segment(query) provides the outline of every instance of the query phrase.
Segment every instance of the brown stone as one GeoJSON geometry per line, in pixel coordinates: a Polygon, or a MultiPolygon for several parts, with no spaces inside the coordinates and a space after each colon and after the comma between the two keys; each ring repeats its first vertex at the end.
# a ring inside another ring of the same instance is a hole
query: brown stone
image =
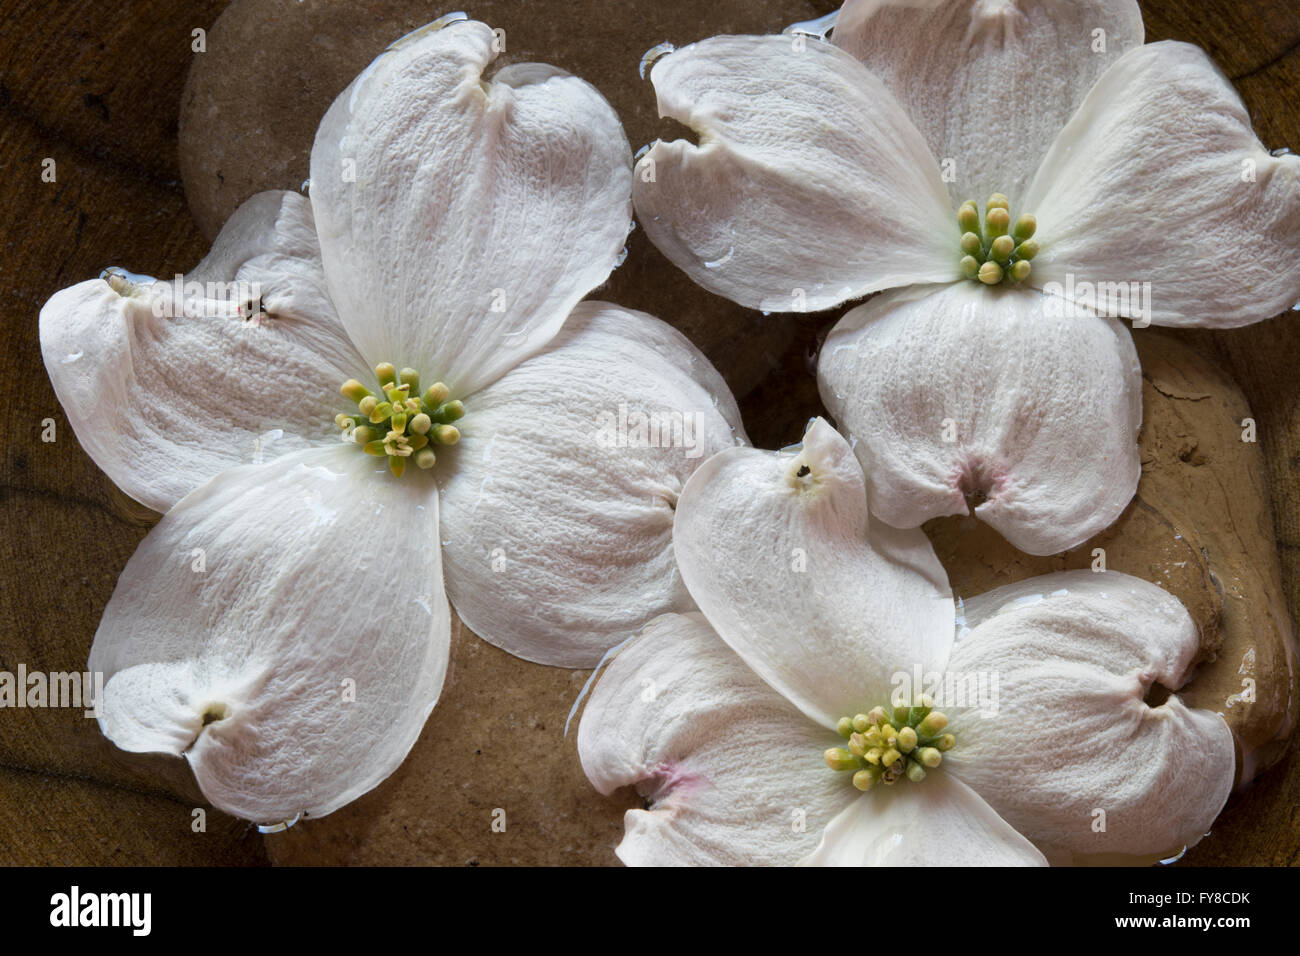
{"type": "MultiPolygon", "coordinates": [[[[0,665],[79,670],[118,575],[149,523],[120,500],[73,438],[41,366],[35,317],[49,295],[114,263],[161,276],[194,265],[209,246],[186,204],[209,235],[246,194],[266,187],[296,188],[306,176],[306,149],[321,111],[364,62],[397,35],[384,18],[407,16],[399,31],[429,18],[427,2],[319,0],[231,4],[219,24],[223,0],[120,0],[116,3],[15,1],[0,22],[0,166],[6,174],[6,203],[0,206],[0,272],[5,284],[0,338],[9,438],[0,450],[0,574],[0,665]],[[340,18],[361,7],[363,21],[342,38],[305,25],[331,6],[340,18]],[[58,442],[41,442],[41,421],[50,416],[58,423],[58,442]],[[207,28],[208,53],[194,54],[192,30],[207,28]],[[58,161],[57,183],[40,179],[44,158],[58,161]],[[266,14],[246,30],[237,21],[256,6],[266,14]],[[205,99],[229,103],[219,114],[197,112],[205,99]],[[183,86],[186,145],[176,137],[183,86]],[[352,59],[330,63],[331,43],[352,59]],[[316,69],[330,69],[332,79],[313,81],[316,69]]],[[[456,639],[447,692],[410,758],[389,781],[338,814],[264,839],[279,862],[612,862],[626,800],[603,800],[587,785],[560,725],[586,674],[539,667],[513,659],[463,632],[456,639]],[[506,832],[491,832],[491,810],[506,809],[506,832]]],[[[198,799],[183,761],[124,755],[102,739],[94,722],[65,711],[0,711],[0,863],[265,863],[264,841],[244,825],[210,812],[206,836],[191,833],[191,815],[198,799]]],[[[470,11],[510,31],[507,58],[552,61],[594,81],[619,111],[634,147],[676,131],[656,118],[652,90],[635,73],[640,54],[662,40],[686,42],[722,32],[762,32],[829,11],[835,0],[670,0],[648,5],[612,5],[604,0],[488,0],[470,11]]],[[[598,295],[659,314],[687,331],[728,375],[755,443],[769,448],[798,440],[804,421],[821,411],[807,360],[829,317],[761,317],[696,288],[650,246],[639,229],[630,236],[628,259],[598,295]]],[[[1266,145],[1300,144],[1300,65],[1292,0],[1153,0],[1142,3],[1150,40],[1174,38],[1202,45],[1235,82],[1266,145]]],[[[1300,608],[1300,326],[1291,316],[1226,333],[1175,333],[1238,383],[1255,415],[1275,519],[1287,606],[1300,608]]],[[[1185,862],[1241,865],[1300,863],[1300,764],[1291,754],[1230,805],[1185,862]]],[[[1198,620],[1220,599],[1225,622],[1233,605],[1231,577],[1214,544],[1200,566],[1231,586],[1202,594],[1198,620]]],[[[1199,538],[1259,546],[1249,529],[1225,536],[1226,516],[1216,530],[1194,521],[1199,538]]],[[[1240,659],[1225,636],[1217,663],[1230,687],[1240,659]]],[[[1244,577],[1236,584],[1241,595],[1267,592],[1267,582],[1244,577]]],[[[1232,520],[1250,523],[1241,506],[1259,498],[1245,490],[1232,520]]],[[[1168,566],[1184,559],[1167,554],[1150,560],[1168,566]]],[[[1217,473],[1226,463],[1212,458],[1201,468],[1217,473]]]]}
{"type": "Polygon", "coordinates": [[[202,800],[182,801],[153,789],[135,790],[87,779],[11,769],[0,767],[0,862],[33,866],[179,866],[212,865],[267,866],[267,857],[260,834],[248,824],[207,807],[202,800]]]}
{"type": "Polygon", "coordinates": [[[1187,703],[1223,713],[1243,749],[1242,784],[1282,757],[1296,716],[1292,628],[1283,592],[1260,444],[1243,440],[1243,421],[1254,418],[1237,384],[1198,352],[1166,333],[1147,330],[1134,333],[1143,369],[1144,421],[1141,434],[1142,477],[1134,500],[1115,524],[1079,547],[1060,555],[1037,557],[1017,551],[988,526],[970,517],[937,518],[926,526],[957,596],[969,597],[1014,581],[1059,570],[1097,568],[1128,573],[1156,583],[1181,599],[1201,631],[1200,664],[1193,679],[1179,693],[1187,703]]]}

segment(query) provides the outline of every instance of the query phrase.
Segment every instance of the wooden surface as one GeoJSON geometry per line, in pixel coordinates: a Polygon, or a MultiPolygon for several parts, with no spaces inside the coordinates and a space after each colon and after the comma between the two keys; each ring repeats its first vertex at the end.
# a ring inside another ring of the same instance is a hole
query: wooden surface
{"type": "MultiPolygon", "coordinates": [[[[195,28],[210,28],[225,4],[216,0],[121,0],[117,2],[0,2],[0,171],[4,185],[0,239],[0,367],[8,415],[0,487],[0,669],[80,670],[117,576],[152,520],[116,492],[75,442],[42,369],[37,338],[37,312],[51,293],[117,263],[143,273],[168,274],[197,262],[208,243],[190,215],[177,161],[177,119],[195,28]],[[41,442],[42,421],[56,421],[58,441],[41,442]],[[42,182],[42,160],[55,159],[57,182],[42,182]]],[[[564,712],[584,674],[536,667],[509,658],[466,634],[458,636],[453,665],[467,682],[502,675],[500,704],[539,745],[556,740],[555,761],[545,780],[594,813],[589,829],[512,835],[509,844],[487,845],[487,816],[496,794],[477,791],[482,772],[468,770],[483,757],[467,713],[429,729],[417,750],[428,754],[349,809],[330,829],[293,831],[270,849],[249,827],[209,811],[206,832],[192,831],[192,810],[203,805],[180,760],[129,758],[102,740],[95,723],[67,710],[0,711],[0,863],[267,863],[272,855],[286,862],[610,862],[619,807],[585,793],[570,741],[560,744],[552,716],[564,712]],[[399,820],[404,794],[437,785],[462,788],[461,817],[425,823],[415,835],[399,820]],[[408,854],[373,852],[382,831],[389,847],[406,836],[408,854]]],[[[738,389],[754,443],[772,448],[797,439],[799,423],[820,410],[805,358],[832,316],[808,316],[777,325],[702,293],[664,261],[638,231],[630,243],[630,257],[602,295],[664,316],[708,317],[715,329],[702,344],[738,389]],[[758,339],[758,360],[737,364],[730,358],[758,339]]],[[[1164,0],[1143,4],[1149,39],[1178,38],[1202,45],[1235,82],[1266,145],[1300,147],[1300,14],[1291,0],[1164,0]]],[[[1266,460],[1287,600],[1293,619],[1300,607],[1300,316],[1291,315],[1230,333],[1181,333],[1237,378],[1253,410],[1266,460]]],[[[777,2],[660,3],[652,13],[632,4],[619,24],[606,1],[531,2],[511,16],[581,40],[584,30],[605,30],[609,73],[581,70],[620,107],[639,96],[628,134],[636,146],[654,136],[652,91],[634,79],[627,58],[668,37],[684,41],[724,31],[766,32],[830,9],[831,3],[777,2]]],[[[1300,766],[1293,754],[1230,806],[1207,839],[1183,863],[1286,864],[1300,862],[1300,766]]],[[[230,71],[245,69],[245,59],[231,58],[230,71]]],[[[453,688],[438,710],[461,698],[453,688]]]]}

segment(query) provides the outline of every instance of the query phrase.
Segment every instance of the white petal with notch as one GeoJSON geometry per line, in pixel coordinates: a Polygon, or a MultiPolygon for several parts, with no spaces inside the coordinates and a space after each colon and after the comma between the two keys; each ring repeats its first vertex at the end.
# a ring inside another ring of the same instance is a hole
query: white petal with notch
{"type": "Polygon", "coordinates": [[[464,21],[416,32],[380,56],[335,100],[318,130],[311,158],[311,191],[330,288],[341,317],[368,360],[413,366],[429,381],[443,380],[458,399],[484,386],[547,343],[575,304],[612,272],[630,223],[631,154],[616,113],[587,82],[544,64],[514,64],[485,79],[483,73],[497,56],[494,32],[482,22],[464,21]]]}
{"type": "Polygon", "coordinates": [[[581,302],[550,346],[467,400],[461,443],[438,451],[437,473],[442,483],[442,537],[446,550],[448,592],[461,618],[482,638],[524,659],[560,666],[593,666],[607,650],[659,613],[694,608],[675,568],[671,539],[674,510],[682,485],[699,464],[715,452],[746,440],[739,413],[723,378],[682,334],[654,317],[601,302],[581,302]]]}
{"type": "Polygon", "coordinates": [[[1140,474],[1137,434],[1141,423],[1141,368],[1129,333],[1119,321],[1090,314],[1064,315],[1066,303],[1029,289],[988,288],[970,281],[933,290],[915,289],[886,294],[848,312],[822,345],[818,375],[823,402],[851,440],[867,475],[872,514],[896,527],[916,527],[932,517],[967,513],[967,495],[983,500],[974,512],[1020,549],[1033,554],[1051,554],[1074,547],[1113,523],[1134,496],[1140,474]]]}
{"type": "Polygon", "coordinates": [[[787,36],[722,36],[692,44],[656,61],[651,73],[660,112],[699,131],[699,146],[683,140],[659,141],[638,162],[633,188],[638,218],[657,247],[696,282],[743,305],[775,311],[821,310],[881,288],[959,278],[959,233],[937,165],[921,137],[884,86],[851,57],[827,43],[810,40],[799,50],[787,36]]]}
{"type": "Polygon", "coordinates": [[[264,824],[329,813],[371,789],[394,771],[411,748],[440,693],[449,655],[450,622],[437,543],[437,492],[424,474],[393,479],[383,462],[341,445],[292,453],[266,465],[231,468],[180,501],[146,537],[123,571],[97,632],[88,667],[106,678],[100,721],[105,734],[123,750],[185,754],[205,795],[219,810],[264,824]]]}
{"type": "Polygon", "coordinates": [[[763,678],[814,720],[832,729],[840,716],[850,716],[888,702],[894,675],[921,667],[924,673],[942,671],[954,633],[955,613],[945,574],[924,534],[917,530],[902,532],[868,520],[863,474],[847,442],[820,418],[809,428],[798,455],[737,448],[715,455],[694,473],[683,491],[674,526],[674,546],[681,574],[695,601],[722,638],[763,678]]]}
{"type": "Polygon", "coordinates": [[[1235,765],[1233,735],[1220,715],[1186,707],[1175,694],[1155,707],[1143,702],[1154,683],[1175,691],[1192,676],[1200,645],[1196,625],[1178,600],[1157,586],[1118,572],[1083,571],[1055,573],[999,588],[965,602],[970,631],[955,644],[949,663],[952,674],[996,677],[993,706],[945,710],[958,745],[944,756],[943,768],[966,782],[1055,863],[1152,862],[1196,843],[1208,831],[1231,791],[1235,765]]]}
{"type": "Polygon", "coordinates": [[[1204,52],[1189,44],[1165,41],[1129,52],[1103,76],[1044,158],[1027,196],[1026,207],[1037,214],[1041,251],[1033,262],[1032,283],[1086,303],[1091,295],[1099,309],[1158,325],[1233,327],[1273,317],[1289,309],[1300,299],[1300,155],[1272,156],[1253,134],[1248,112],[1230,82],[1204,52]]]}
{"type": "Polygon", "coordinates": [[[178,300],[173,281],[123,283],[119,292],[102,279],[85,281],[55,294],[40,311],[41,350],[51,382],[81,446],[125,493],[156,511],[166,511],[174,502],[226,468],[337,440],[334,417],[339,410],[341,382],[364,371],[364,363],[340,325],[326,292],[310,207],[301,194],[263,191],[244,203],[224,226],[207,257],[183,279],[191,287],[178,300]],[[264,313],[249,315],[247,296],[255,307],[259,292],[264,313]]]}
{"type": "Polygon", "coordinates": [[[848,0],[840,11],[832,36],[833,42],[853,54],[889,88],[923,135],[935,156],[952,162],[949,188],[954,205],[971,198],[982,204],[995,191],[1010,197],[1013,214],[1036,211],[1019,203],[1044,154],[1102,73],[1126,51],[1142,44],[1145,29],[1135,0],[848,0]]]}
{"type": "Polygon", "coordinates": [[[715,633],[699,613],[659,616],[615,658],[597,682],[578,729],[578,748],[584,771],[597,790],[605,795],[634,784],[649,806],[625,814],[625,835],[616,852],[627,865],[792,865],[815,847],[822,828],[858,794],[845,777],[826,768],[823,750],[844,743],[839,736],[815,724],[760,679],[715,633]]]}

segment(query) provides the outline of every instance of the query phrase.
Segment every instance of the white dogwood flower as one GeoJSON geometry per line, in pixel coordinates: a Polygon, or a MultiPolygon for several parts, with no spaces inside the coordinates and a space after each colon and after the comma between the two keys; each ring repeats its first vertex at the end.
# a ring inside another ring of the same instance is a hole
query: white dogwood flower
{"type": "Polygon", "coordinates": [[[89,663],[107,679],[100,724],[126,750],[185,754],[208,800],[230,814],[266,823],[327,814],[376,785],[402,762],[440,694],[450,651],[449,599],[476,634],[520,657],[563,666],[591,665],[653,613],[693,607],[675,571],[670,532],[676,495],[702,457],[744,439],[737,409],[720,376],[684,337],[657,319],[603,302],[578,302],[613,270],[630,222],[630,151],[613,109],[588,83],[546,65],[518,63],[483,76],[495,56],[493,30],[480,22],[459,22],[410,34],[375,61],[337,98],[320,125],[312,152],[310,201],[297,193],[259,193],[232,215],[209,254],[179,287],[113,271],[53,295],[39,317],[43,354],[54,388],[84,449],[124,492],[165,514],[131,558],[101,619],[89,663]],[[260,290],[246,300],[225,295],[227,288],[260,290]],[[602,437],[607,422],[621,415],[621,431],[602,437]]]}
{"type": "Polygon", "coordinates": [[[1158,705],[1145,700],[1155,684],[1175,690],[1191,677],[1198,649],[1197,627],[1179,601],[1158,587],[1119,572],[1060,572],[999,588],[964,603],[964,625],[955,637],[956,611],[942,566],[920,530],[899,531],[868,518],[865,477],[848,444],[828,423],[816,421],[796,454],[734,448],[717,454],[693,473],[679,501],[673,537],[681,573],[702,613],[662,615],[621,651],[597,681],[580,726],[577,745],[587,777],[602,794],[634,784],[648,805],[628,811],[618,855],[628,864],[992,865],[1155,861],[1201,839],[1231,791],[1235,766],[1233,735],[1221,715],[1186,707],[1174,693],[1158,705]]]}
{"type": "Polygon", "coordinates": [[[823,346],[818,374],[822,397],[867,470],[872,512],[895,527],[914,527],[935,516],[974,512],[1022,550],[1043,555],[1071,548],[1113,523],[1132,498],[1140,475],[1141,371],[1129,333],[1114,315],[1156,325],[1230,327],[1273,317],[1300,300],[1300,156],[1272,155],[1254,136],[1247,111],[1231,85],[1202,50],[1179,41],[1143,45],[1143,23],[1135,0],[849,0],[840,11],[831,44],[803,36],[722,36],[696,43],[657,60],[651,72],[660,112],[698,130],[699,142],[657,142],[639,162],[633,191],[638,217],[659,249],[703,286],[749,307],[778,311],[827,309],[863,295],[892,289],[845,314],[823,346]]]}

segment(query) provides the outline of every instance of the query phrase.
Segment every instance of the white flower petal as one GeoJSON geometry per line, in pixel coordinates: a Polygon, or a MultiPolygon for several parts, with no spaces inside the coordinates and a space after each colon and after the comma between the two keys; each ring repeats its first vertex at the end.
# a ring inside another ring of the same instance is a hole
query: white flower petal
{"type": "Polygon", "coordinates": [[[651,71],[660,112],[700,131],[698,147],[682,140],[656,143],[638,164],[633,190],[639,220],[660,250],[702,286],[747,306],[778,311],[820,310],[875,290],[917,282],[944,281],[958,277],[959,233],[938,168],[923,140],[886,89],[854,59],[828,44],[810,40],[798,51],[789,36],[723,36],[693,44],[658,60],[651,71]]]}
{"type": "Polygon", "coordinates": [[[1137,434],[1141,421],[1141,370],[1130,335],[1119,321],[1086,313],[1067,317],[1047,307],[1060,302],[1028,289],[987,288],[973,281],[934,290],[906,290],[881,296],[847,313],[824,342],[819,363],[819,384],[824,403],[851,439],[867,476],[872,514],[896,527],[916,527],[931,517],[967,513],[967,494],[988,497],[974,512],[1022,551],[1047,555],[1075,546],[1111,524],[1132,498],[1140,475],[1137,434]]]}
{"type": "Polygon", "coordinates": [[[617,656],[597,681],[578,728],[578,748],[583,768],[595,788],[604,795],[633,784],[651,802],[648,809],[628,811],[618,855],[628,865],[791,865],[813,849],[821,830],[857,793],[843,776],[828,769],[821,754],[843,739],[813,723],[760,679],[715,634],[700,614],[659,616],[617,656]]]}
{"type": "Polygon", "coordinates": [[[616,114],[599,93],[585,81],[543,64],[514,64],[484,80],[483,71],[496,58],[494,33],[486,24],[470,21],[416,32],[376,59],[334,102],[319,128],[311,157],[311,191],[331,293],[354,340],[369,359],[416,367],[428,382],[443,380],[459,398],[482,387],[543,346],[556,332],[575,303],[608,277],[624,244],[630,220],[630,150],[616,114]]]}
{"type": "Polygon", "coordinates": [[[934,771],[918,784],[903,781],[890,787],[881,786],[861,796],[829,823],[815,852],[801,862],[805,865],[837,866],[1046,866],[1045,857],[964,783],[941,771],[934,771]]]}
{"type": "Polygon", "coordinates": [[[365,368],[326,297],[310,208],[302,195],[266,191],[245,202],[226,224],[208,256],[183,281],[193,284],[178,300],[173,280],[125,285],[121,295],[102,279],[89,280],[56,293],[40,311],[40,344],[50,380],[82,447],[124,492],[156,511],[166,511],[175,501],[226,468],[337,440],[334,416],[341,410],[338,386],[365,368]],[[266,313],[249,317],[243,295],[259,291],[266,313]]]}
{"type": "Polygon", "coordinates": [[[946,754],[943,766],[974,788],[1011,824],[1036,843],[1055,862],[1086,862],[1089,857],[1111,861],[1126,856],[1153,859],[1174,854],[1206,833],[1231,792],[1235,763],[1232,733],[1219,714],[1187,708],[1175,695],[1154,708],[1143,701],[1153,682],[1174,691],[1191,677],[1198,649],[1197,627],[1178,600],[1159,587],[1118,572],[1071,571],[1042,576],[991,591],[966,602],[971,631],[954,645],[949,667],[955,675],[996,675],[996,708],[946,710],[958,746],[946,754]]]}
{"type": "Polygon", "coordinates": [[[1142,44],[1144,31],[1138,4],[1131,0],[847,0],[837,20],[832,40],[859,58],[892,91],[937,157],[954,161],[949,189],[955,204],[970,198],[982,204],[995,191],[1011,198],[1013,214],[1023,211],[1018,202],[1046,151],[1100,75],[1126,51],[1142,44]]]}
{"type": "Polygon", "coordinates": [[[799,455],[740,449],[725,450],[701,466],[687,483],[678,506],[674,529],[675,552],[684,582],[713,627],[755,671],[815,721],[832,728],[837,720],[888,702],[894,674],[942,671],[954,631],[955,613],[945,573],[921,531],[900,532],[877,523],[869,528],[863,474],[847,443],[820,418],[806,433],[799,455]]]}
{"type": "Polygon", "coordinates": [[[524,659],[560,666],[593,666],[607,650],[659,613],[694,608],[676,572],[671,539],[676,498],[690,473],[711,454],[745,440],[739,412],[722,377],[683,335],[652,316],[600,302],[581,302],[547,350],[523,362],[481,392],[467,398],[461,443],[438,453],[437,473],[442,480],[442,537],[446,550],[448,592],[461,618],[482,638],[524,659]]]}
{"type": "Polygon", "coordinates": [[[443,590],[437,534],[437,492],[424,474],[393,479],[385,465],[351,445],[295,452],[266,465],[231,468],[179,502],[146,537],[123,571],[96,634],[88,666],[106,677],[100,727],[124,750],[185,754],[205,795],[215,806],[236,816],[262,822],[328,814],[372,788],[394,771],[414,743],[441,690],[449,653],[450,616],[443,590]],[[215,709],[227,716],[204,727],[204,714],[215,709]]]}
{"type": "Polygon", "coordinates": [[[1300,294],[1300,155],[1272,156],[1252,133],[1249,115],[1232,85],[1203,51],[1185,43],[1159,42],[1128,53],[1103,76],[1047,154],[1029,192],[1026,207],[1037,214],[1041,251],[1033,263],[1033,283],[1071,284],[1077,301],[1092,293],[1105,302],[1116,294],[1094,284],[1113,283],[1131,293],[1103,310],[1157,324],[1232,327],[1268,318],[1292,308],[1300,294]],[[1130,283],[1150,283],[1146,308],[1134,301],[1130,283]]]}

